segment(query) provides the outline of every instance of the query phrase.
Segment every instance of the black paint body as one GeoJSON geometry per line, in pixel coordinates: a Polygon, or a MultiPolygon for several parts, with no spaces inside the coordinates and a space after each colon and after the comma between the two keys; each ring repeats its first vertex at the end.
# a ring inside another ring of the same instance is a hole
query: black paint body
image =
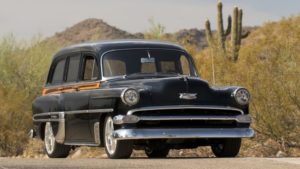
{"type": "MultiPolygon", "coordinates": [[[[233,92],[237,87],[214,88],[209,86],[209,84],[198,76],[191,57],[190,58],[191,68],[192,72],[190,77],[180,76],[159,78],[125,79],[127,78],[109,79],[106,80],[101,77],[101,69],[99,69],[99,77],[94,81],[102,83],[100,89],[83,90],[50,94],[38,97],[33,102],[33,115],[50,112],[89,110],[100,109],[112,109],[111,115],[122,114],[126,114],[129,110],[142,107],[176,105],[201,105],[224,106],[228,106],[240,109],[246,114],[248,114],[248,105],[244,106],[238,105],[232,95],[233,92]],[[121,100],[120,95],[125,88],[132,88],[137,89],[140,93],[140,99],[139,103],[133,106],[127,106],[121,100]],[[179,93],[198,93],[198,98],[194,100],[187,100],[179,99],[179,93]]],[[[109,51],[137,49],[154,49],[177,50],[185,53],[189,56],[185,50],[179,46],[166,43],[141,41],[114,41],[84,44],[70,47],[62,50],[54,56],[52,65],[49,72],[48,83],[53,69],[53,65],[60,59],[68,56],[69,54],[76,53],[93,55],[97,61],[98,67],[101,67],[101,56],[109,51]]],[[[94,137],[93,124],[100,120],[100,127],[104,127],[101,121],[107,113],[83,113],[78,114],[66,114],[66,132],[65,143],[72,143],[95,144],[94,137]]],[[[34,122],[35,130],[38,136],[43,138],[44,122],[34,122]]],[[[71,86],[75,84],[86,83],[79,81],[72,83],[65,83],[53,85],[46,83],[45,88],[65,86],[71,86]]],[[[235,127],[249,127],[249,124],[245,126],[239,124],[235,127]]],[[[132,128],[137,126],[128,126],[132,128]]]]}

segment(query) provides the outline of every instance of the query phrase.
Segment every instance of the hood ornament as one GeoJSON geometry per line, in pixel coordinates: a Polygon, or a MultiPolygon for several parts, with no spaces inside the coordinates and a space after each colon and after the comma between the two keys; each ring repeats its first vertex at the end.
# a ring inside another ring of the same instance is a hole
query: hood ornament
{"type": "Polygon", "coordinates": [[[191,100],[197,99],[197,93],[179,93],[179,97],[180,99],[191,100]]]}

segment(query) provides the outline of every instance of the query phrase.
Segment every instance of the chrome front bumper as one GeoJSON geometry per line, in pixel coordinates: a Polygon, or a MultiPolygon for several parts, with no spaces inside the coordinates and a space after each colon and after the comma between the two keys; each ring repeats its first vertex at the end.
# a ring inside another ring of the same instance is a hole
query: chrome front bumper
{"type": "Polygon", "coordinates": [[[245,128],[223,129],[216,129],[208,128],[206,129],[202,128],[200,129],[121,129],[114,131],[113,136],[115,139],[120,140],[130,140],[151,139],[176,139],[183,138],[187,139],[191,138],[249,138],[254,137],[254,130],[250,128],[245,128]]]}

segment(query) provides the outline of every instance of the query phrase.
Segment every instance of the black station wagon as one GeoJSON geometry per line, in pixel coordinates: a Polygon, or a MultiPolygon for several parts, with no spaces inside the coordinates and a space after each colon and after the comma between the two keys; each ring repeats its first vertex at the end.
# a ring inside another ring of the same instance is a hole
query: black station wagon
{"type": "Polygon", "coordinates": [[[41,96],[33,100],[33,117],[34,127],[31,131],[34,136],[41,138],[44,142],[46,151],[49,157],[54,158],[67,157],[71,149],[78,146],[104,146],[109,158],[130,158],[133,149],[144,150],[147,156],[151,158],[162,158],[167,156],[170,149],[195,148],[199,146],[211,146],[213,153],[218,157],[233,157],[238,154],[242,138],[249,138],[254,136],[254,131],[250,128],[251,118],[249,114],[249,104],[250,94],[244,87],[228,87],[220,88],[212,87],[198,75],[192,57],[180,46],[168,43],[136,40],[123,41],[110,41],[80,44],[63,49],[54,56],[49,72],[48,77],[41,96]]]}

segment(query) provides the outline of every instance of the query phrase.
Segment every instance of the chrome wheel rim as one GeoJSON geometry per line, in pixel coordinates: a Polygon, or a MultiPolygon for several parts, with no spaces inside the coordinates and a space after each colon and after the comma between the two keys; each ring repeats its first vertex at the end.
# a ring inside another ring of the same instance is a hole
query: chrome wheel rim
{"type": "Polygon", "coordinates": [[[106,119],[105,130],[105,145],[107,150],[109,154],[114,154],[114,153],[116,149],[117,144],[117,140],[113,137],[114,127],[113,121],[111,117],[108,117],[107,121],[106,119]]]}
{"type": "Polygon", "coordinates": [[[45,134],[44,141],[47,153],[50,154],[52,154],[54,150],[55,146],[55,138],[53,132],[52,127],[50,122],[47,122],[45,128],[45,134]]]}

